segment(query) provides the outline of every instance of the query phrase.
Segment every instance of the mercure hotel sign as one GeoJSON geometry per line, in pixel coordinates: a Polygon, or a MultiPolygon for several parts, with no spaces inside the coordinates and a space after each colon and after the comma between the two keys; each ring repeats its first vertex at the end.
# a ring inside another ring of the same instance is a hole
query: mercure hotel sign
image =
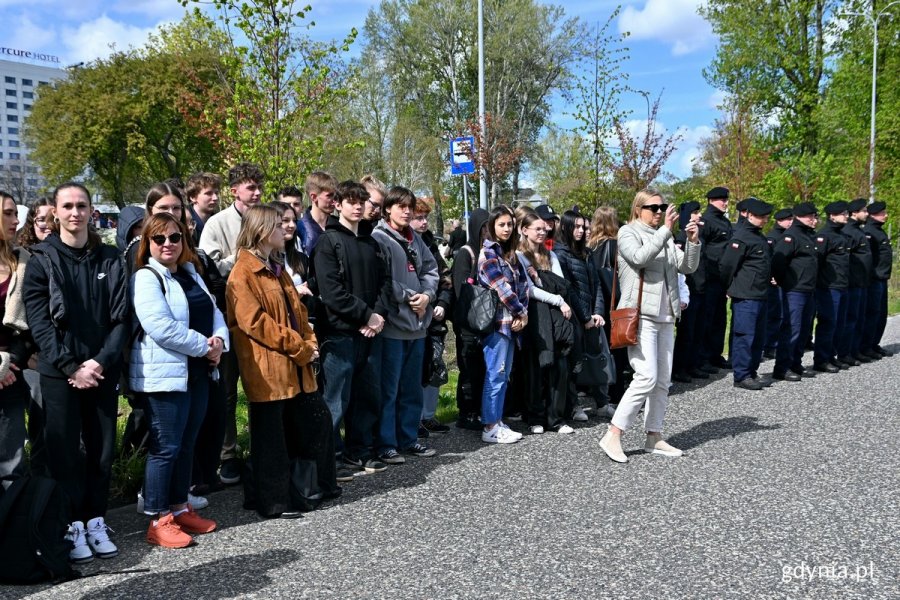
{"type": "Polygon", "coordinates": [[[43,53],[4,47],[0,47],[0,55],[12,56],[17,57],[54,63],[60,63],[59,57],[43,53]]]}

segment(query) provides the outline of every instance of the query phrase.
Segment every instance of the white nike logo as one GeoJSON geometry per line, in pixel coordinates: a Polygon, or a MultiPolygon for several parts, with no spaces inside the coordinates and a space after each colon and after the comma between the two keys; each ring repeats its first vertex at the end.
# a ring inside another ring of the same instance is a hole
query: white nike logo
{"type": "Polygon", "coordinates": [[[102,280],[108,274],[104,273],[99,273],[97,277],[98,280],[102,280]]]}

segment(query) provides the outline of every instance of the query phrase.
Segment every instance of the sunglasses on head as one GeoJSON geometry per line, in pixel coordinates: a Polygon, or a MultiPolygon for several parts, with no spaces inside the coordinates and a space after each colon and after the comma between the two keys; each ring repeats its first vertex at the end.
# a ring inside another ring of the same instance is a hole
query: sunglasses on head
{"type": "Polygon", "coordinates": [[[163,235],[155,235],[150,238],[157,246],[162,246],[167,240],[173,244],[179,244],[182,240],[182,234],[178,231],[167,236],[163,235]]]}
{"type": "Polygon", "coordinates": [[[660,211],[664,212],[668,209],[668,204],[649,204],[641,207],[642,211],[644,209],[649,210],[654,213],[660,212],[660,211]]]}

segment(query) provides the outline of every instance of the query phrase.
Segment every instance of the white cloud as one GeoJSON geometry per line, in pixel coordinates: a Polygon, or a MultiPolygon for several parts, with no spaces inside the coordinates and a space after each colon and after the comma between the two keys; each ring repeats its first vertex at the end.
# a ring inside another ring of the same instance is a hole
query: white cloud
{"type": "MultiPolygon", "coordinates": [[[[174,0],[118,0],[111,10],[118,14],[140,15],[146,17],[151,20],[169,20],[176,21],[181,19],[187,9],[178,2],[174,0]]],[[[190,4],[189,9],[193,8],[190,4]]]]}
{"type": "Polygon", "coordinates": [[[697,9],[705,0],[648,0],[642,9],[630,6],[624,7],[618,22],[619,32],[631,32],[631,40],[657,40],[670,44],[673,56],[682,56],[703,48],[710,44],[713,39],[713,34],[709,23],[698,14],[697,9]]]}
{"type": "Polygon", "coordinates": [[[723,106],[728,97],[728,93],[723,90],[715,90],[709,97],[707,101],[707,107],[714,109],[718,109],[723,106]]]}
{"type": "Polygon", "coordinates": [[[15,48],[41,50],[53,43],[56,36],[55,32],[51,29],[45,29],[36,24],[27,16],[21,16],[7,23],[9,31],[13,32],[11,36],[4,39],[5,46],[15,48]]]}
{"type": "Polygon", "coordinates": [[[113,52],[112,44],[117,51],[123,51],[132,46],[137,47],[142,45],[147,41],[148,35],[156,30],[157,26],[146,28],[138,27],[113,20],[105,14],[98,18],[81,24],[75,29],[68,27],[64,28],[62,34],[64,43],[68,50],[67,59],[73,62],[88,61],[107,56],[113,52]]]}

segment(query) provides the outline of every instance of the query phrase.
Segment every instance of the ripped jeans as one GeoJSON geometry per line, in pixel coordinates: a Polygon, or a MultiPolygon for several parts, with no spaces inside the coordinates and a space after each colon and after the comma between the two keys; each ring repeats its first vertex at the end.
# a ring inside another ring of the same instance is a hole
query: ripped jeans
{"type": "Polygon", "coordinates": [[[506,391],[513,362],[513,355],[515,344],[513,340],[498,331],[494,331],[483,339],[483,348],[486,370],[482,398],[481,420],[484,425],[492,425],[502,419],[506,391]]]}

